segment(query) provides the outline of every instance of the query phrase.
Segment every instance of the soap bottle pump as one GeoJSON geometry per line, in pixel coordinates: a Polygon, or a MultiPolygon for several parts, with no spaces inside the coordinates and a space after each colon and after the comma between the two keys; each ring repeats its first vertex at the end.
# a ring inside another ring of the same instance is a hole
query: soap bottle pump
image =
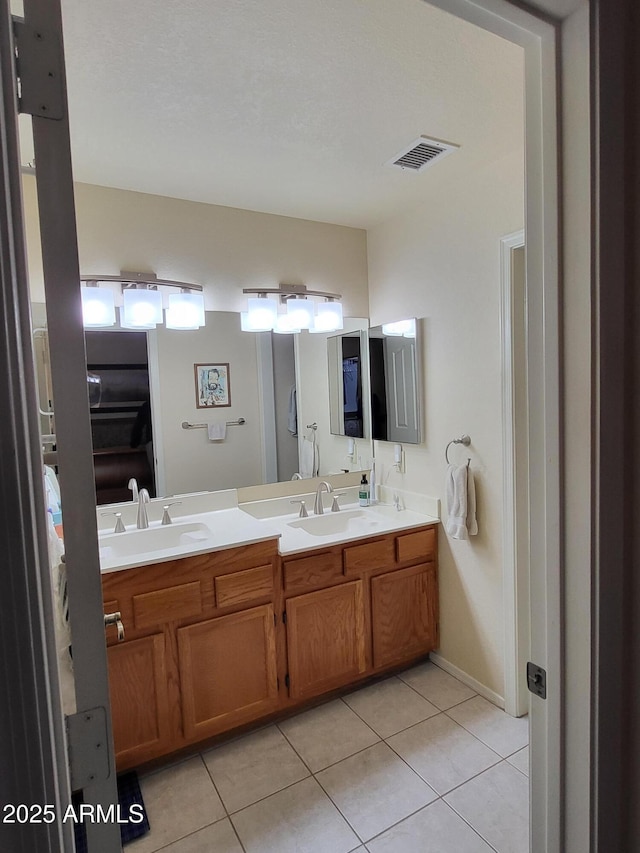
{"type": "Polygon", "coordinates": [[[359,488],[359,505],[364,507],[369,505],[370,499],[370,487],[367,478],[366,474],[363,474],[361,480],[359,488]]]}

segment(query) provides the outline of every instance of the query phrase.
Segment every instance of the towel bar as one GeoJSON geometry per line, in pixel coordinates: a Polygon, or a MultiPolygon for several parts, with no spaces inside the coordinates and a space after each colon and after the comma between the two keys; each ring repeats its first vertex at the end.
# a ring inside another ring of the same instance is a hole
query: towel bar
{"type": "MultiPolygon", "coordinates": [[[[461,444],[467,447],[470,446],[471,442],[470,436],[465,434],[459,438],[451,440],[447,445],[445,451],[445,457],[447,464],[451,464],[448,457],[448,453],[449,447],[453,444],[461,444]]],[[[470,462],[470,459],[468,459],[467,466],[470,462]]]]}
{"type": "MultiPolygon", "coordinates": [[[[198,429],[200,428],[207,429],[209,424],[203,423],[192,424],[187,421],[183,421],[181,425],[183,429],[187,430],[190,429],[198,429]]],[[[226,421],[226,426],[241,425],[246,423],[245,418],[238,418],[237,420],[231,421],[226,421]]]]}

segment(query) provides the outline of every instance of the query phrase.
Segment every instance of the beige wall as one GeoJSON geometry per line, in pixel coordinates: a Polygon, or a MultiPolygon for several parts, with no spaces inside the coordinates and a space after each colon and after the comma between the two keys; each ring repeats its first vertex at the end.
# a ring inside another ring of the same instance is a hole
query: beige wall
{"type": "MultiPolygon", "coordinates": [[[[408,316],[424,317],[424,436],[422,445],[405,447],[405,474],[392,471],[393,445],[376,441],[377,481],[440,498],[445,508],[445,444],[467,432],[473,441],[469,450],[477,486],[479,535],[467,541],[452,540],[440,529],[441,654],[445,659],[502,697],[504,675],[502,557],[502,437],[500,356],[500,238],[523,227],[524,179],[523,150],[457,182],[444,184],[434,169],[427,203],[368,232],[370,311],[372,324],[408,316]]],[[[451,459],[464,460],[466,449],[452,448],[451,459]]]]}
{"type": "MultiPolygon", "coordinates": [[[[343,294],[345,316],[367,316],[368,309],[365,231],[358,229],[84,184],[75,184],[75,194],[81,274],[119,274],[121,269],[155,272],[160,277],[204,285],[207,310],[241,311],[244,305],[242,288],[260,286],[273,287],[281,283],[303,283],[312,288],[343,294]]],[[[24,177],[25,201],[31,287],[34,301],[44,301],[39,243],[37,239],[37,210],[34,178],[24,177]]]]}

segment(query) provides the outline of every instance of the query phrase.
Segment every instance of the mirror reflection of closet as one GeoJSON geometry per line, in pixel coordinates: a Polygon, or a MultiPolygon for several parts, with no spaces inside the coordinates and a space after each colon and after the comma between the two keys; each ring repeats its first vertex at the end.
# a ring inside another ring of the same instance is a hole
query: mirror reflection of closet
{"type": "Polygon", "coordinates": [[[366,333],[356,331],[327,338],[327,348],[329,375],[330,415],[330,430],[332,434],[358,438],[368,437],[365,425],[365,408],[369,404],[363,392],[363,370],[366,370],[366,359],[363,359],[363,352],[366,345],[366,333]]]}

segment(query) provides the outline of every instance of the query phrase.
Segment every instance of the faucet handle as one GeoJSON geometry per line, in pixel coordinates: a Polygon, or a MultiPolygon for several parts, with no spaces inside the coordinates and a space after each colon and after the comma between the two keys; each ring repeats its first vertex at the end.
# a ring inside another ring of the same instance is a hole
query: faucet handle
{"type": "Polygon", "coordinates": [[[308,518],[308,512],[306,508],[306,504],[305,500],[291,500],[290,503],[293,504],[300,504],[299,518],[308,518]]]}
{"type": "Polygon", "coordinates": [[[333,492],[332,497],[333,497],[331,509],[331,512],[339,512],[341,508],[340,507],[338,502],[338,498],[343,496],[346,492],[333,492]]]}
{"type": "Polygon", "coordinates": [[[113,533],[123,533],[126,529],[122,521],[122,512],[113,512],[109,511],[107,512],[102,512],[100,516],[105,516],[114,515],[116,519],[115,527],[113,533]]]}
{"type": "Polygon", "coordinates": [[[161,524],[166,525],[172,524],[172,520],[169,513],[169,509],[171,506],[178,505],[182,504],[182,501],[174,501],[163,506],[163,514],[161,524]]]}

